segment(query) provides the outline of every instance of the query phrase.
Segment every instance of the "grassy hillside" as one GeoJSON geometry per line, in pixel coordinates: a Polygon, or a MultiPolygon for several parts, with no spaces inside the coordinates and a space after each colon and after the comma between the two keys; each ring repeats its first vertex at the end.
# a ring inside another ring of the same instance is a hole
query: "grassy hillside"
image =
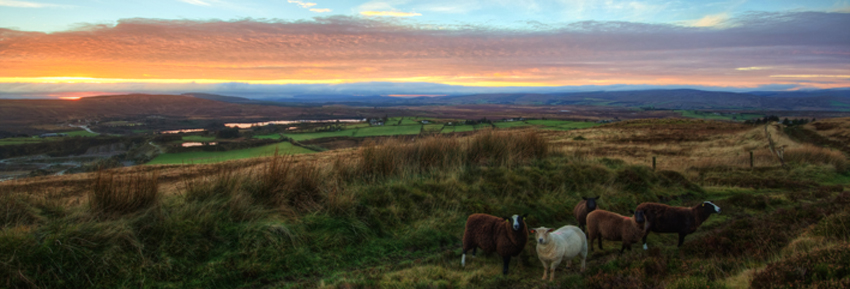
{"type": "Polygon", "coordinates": [[[624,123],[577,131],[483,131],[467,138],[440,137],[420,138],[414,143],[391,140],[344,152],[268,158],[255,166],[238,162],[177,168],[149,166],[139,170],[102,172],[84,179],[57,178],[53,185],[37,180],[28,183],[2,185],[0,246],[0,283],[10,287],[57,287],[344,288],[736,288],[740,286],[762,288],[800,287],[841,288],[850,282],[847,218],[850,208],[845,156],[791,142],[777,132],[771,138],[799,149],[785,152],[790,160],[785,168],[764,159],[757,168],[715,162],[710,166],[703,163],[725,150],[705,148],[724,138],[732,147],[763,143],[753,134],[765,128],[709,122],[648,121],[624,123]],[[484,253],[460,267],[460,242],[466,217],[475,212],[501,216],[529,212],[528,227],[576,224],[571,210],[582,196],[601,195],[598,207],[623,214],[646,200],[684,206],[712,199],[724,212],[713,216],[676,249],[676,235],[650,235],[648,252],[637,248],[618,257],[619,242],[605,242],[606,250],[590,254],[586,272],[577,272],[578,260],[572,260],[571,270],[560,267],[553,283],[540,280],[543,270],[530,241],[523,254],[512,262],[509,275],[501,276],[501,257],[484,253]],[[656,169],[640,164],[634,154],[655,154],[661,145],[701,161],[698,166],[656,169]],[[623,159],[609,150],[625,143],[628,138],[634,150],[622,150],[623,159]],[[681,129],[692,131],[685,140],[669,138],[681,129]],[[66,186],[68,190],[45,190],[48,186],[66,186]],[[606,150],[615,157],[595,157],[606,150]],[[85,197],[65,199],[81,191],[85,197]],[[579,143],[588,145],[571,151],[579,143]]]}

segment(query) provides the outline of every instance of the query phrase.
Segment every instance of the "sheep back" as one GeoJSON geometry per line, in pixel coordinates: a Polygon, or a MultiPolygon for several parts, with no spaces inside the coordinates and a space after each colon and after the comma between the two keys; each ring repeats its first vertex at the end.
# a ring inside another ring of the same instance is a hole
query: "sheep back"
{"type": "Polygon", "coordinates": [[[614,241],[623,241],[624,245],[628,246],[639,241],[643,237],[644,233],[643,227],[632,218],[620,215],[616,213],[603,210],[595,210],[587,215],[587,230],[590,240],[597,238],[614,241]]]}
{"type": "Polygon", "coordinates": [[[582,200],[575,206],[574,211],[574,215],[579,225],[579,226],[583,227],[586,226],[586,218],[588,213],[587,204],[586,206],[587,201],[586,200],[582,200]]]}
{"type": "Polygon", "coordinates": [[[511,227],[511,223],[506,221],[502,218],[486,214],[477,213],[469,216],[467,220],[463,238],[463,247],[465,251],[477,247],[486,252],[497,252],[501,257],[517,256],[525,246],[528,240],[528,230],[524,220],[522,222],[519,231],[513,231],[511,227]]]}
{"type": "Polygon", "coordinates": [[[647,202],[639,205],[634,211],[644,211],[647,224],[646,230],[659,233],[672,233],[689,234],[697,230],[698,225],[696,217],[691,208],[685,207],[675,207],[657,203],[651,203],[647,202]]]}

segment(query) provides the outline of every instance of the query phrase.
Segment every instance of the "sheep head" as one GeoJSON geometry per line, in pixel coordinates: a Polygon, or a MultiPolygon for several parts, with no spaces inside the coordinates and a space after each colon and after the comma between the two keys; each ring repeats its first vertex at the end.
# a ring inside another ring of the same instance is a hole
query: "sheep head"
{"type": "Polygon", "coordinates": [[[596,209],[597,205],[595,201],[601,197],[597,196],[596,197],[588,198],[582,197],[582,199],[586,201],[586,204],[587,212],[590,212],[596,209]]]}
{"type": "Polygon", "coordinates": [[[538,244],[544,245],[548,243],[549,241],[549,234],[557,229],[552,228],[540,227],[532,230],[530,232],[535,234],[535,239],[537,240],[538,244]]]}
{"type": "Polygon", "coordinates": [[[635,222],[639,224],[641,224],[645,222],[645,214],[642,209],[637,211],[630,211],[631,214],[633,214],[635,222]]]}
{"type": "Polygon", "coordinates": [[[515,231],[520,231],[522,228],[524,223],[523,219],[527,217],[529,215],[527,214],[523,214],[522,216],[518,215],[512,215],[514,216],[504,218],[506,222],[508,222],[512,224],[512,229],[515,231]]]}
{"type": "Polygon", "coordinates": [[[710,214],[711,213],[715,213],[720,214],[721,210],[720,207],[709,201],[705,201],[700,207],[701,210],[705,210],[706,211],[710,214]]]}

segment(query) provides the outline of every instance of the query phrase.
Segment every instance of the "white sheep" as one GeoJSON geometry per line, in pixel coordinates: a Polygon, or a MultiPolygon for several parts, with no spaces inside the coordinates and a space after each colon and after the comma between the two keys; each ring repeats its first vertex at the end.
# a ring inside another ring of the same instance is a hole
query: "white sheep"
{"type": "Polygon", "coordinates": [[[551,269],[551,274],[549,274],[550,282],[554,279],[555,270],[562,260],[566,259],[568,268],[572,259],[581,253],[582,258],[581,271],[585,271],[586,260],[588,249],[586,236],[577,226],[567,225],[556,230],[543,227],[537,228],[531,231],[536,234],[537,247],[536,248],[538,256],[544,267],[544,274],[542,278],[544,280],[551,269]]]}

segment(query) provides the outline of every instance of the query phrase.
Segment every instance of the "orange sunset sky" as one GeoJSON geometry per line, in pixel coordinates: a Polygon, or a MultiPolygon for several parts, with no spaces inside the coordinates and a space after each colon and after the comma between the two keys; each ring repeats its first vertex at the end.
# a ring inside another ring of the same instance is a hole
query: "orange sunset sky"
{"type": "MultiPolygon", "coordinates": [[[[0,22],[0,50],[0,93],[99,91],[213,90],[220,85],[237,83],[248,89],[254,86],[287,88],[289,84],[327,86],[356,83],[418,83],[473,87],[605,87],[611,85],[651,87],[697,87],[776,90],[850,87],[850,14],[840,4],[824,11],[754,11],[686,16],[692,20],[595,20],[534,22],[532,13],[524,23],[505,24],[491,21],[439,19],[424,21],[410,18],[426,16],[428,10],[365,11],[335,14],[339,8],[315,8],[323,15],[286,19],[235,18],[230,20],[200,19],[124,18],[104,24],[77,23],[67,30],[43,31],[18,27],[8,19],[0,22]]],[[[17,11],[38,16],[45,7],[23,8],[21,3],[47,4],[35,1],[0,1],[0,10],[6,17],[17,11]]],[[[215,1],[181,1],[190,9],[215,5],[215,1]]],[[[418,93],[415,88],[396,85],[399,91],[388,88],[386,93],[418,93]]],[[[293,7],[310,14],[315,3],[297,2],[293,7]]],[[[444,91],[421,91],[436,94],[444,91]]]]}

